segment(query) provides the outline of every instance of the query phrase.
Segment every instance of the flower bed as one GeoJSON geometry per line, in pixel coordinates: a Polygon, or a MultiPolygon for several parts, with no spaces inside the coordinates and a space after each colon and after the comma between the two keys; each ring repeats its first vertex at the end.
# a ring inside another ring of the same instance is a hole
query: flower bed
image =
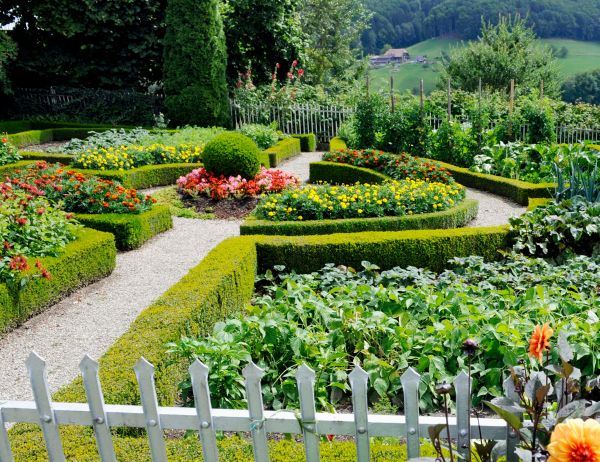
{"type": "Polygon", "coordinates": [[[395,179],[400,180],[408,179],[447,183],[452,182],[452,176],[447,170],[436,162],[422,159],[416,158],[405,153],[399,154],[392,154],[372,149],[360,150],[344,149],[323,154],[323,161],[343,163],[359,167],[369,168],[383,173],[395,179]]]}
{"type": "Polygon", "coordinates": [[[117,248],[121,250],[128,250],[140,247],[145,242],[155,235],[172,228],[172,219],[168,209],[164,207],[152,207],[155,201],[151,196],[140,194],[135,190],[126,188],[112,181],[87,176],[81,173],[56,164],[51,166],[44,162],[39,162],[29,168],[21,171],[10,179],[11,184],[32,194],[46,197],[50,202],[75,215],[77,219],[90,228],[111,232],[115,235],[117,248]]]}
{"type": "Polygon", "coordinates": [[[14,163],[20,161],[22,158],[17,149],[13,144],[9,142],[6,134],[2,135],[0,133],[0,166],[14,163]]]}
{"type": "Polygon", "coordinates": [[[464,199],[465,191],[460,185],[437,183],[418,180],[407,180],[402,182],[394,181],[375,185],[361,184],[349,186],[313,185],[297,190],[286,191],[263,198],[257,207],[256,216],[261,219],[278,221],[336,219],[343,218],[362,218],[392,216],[400,216],[441,211],[448,209],[464,199]]]}

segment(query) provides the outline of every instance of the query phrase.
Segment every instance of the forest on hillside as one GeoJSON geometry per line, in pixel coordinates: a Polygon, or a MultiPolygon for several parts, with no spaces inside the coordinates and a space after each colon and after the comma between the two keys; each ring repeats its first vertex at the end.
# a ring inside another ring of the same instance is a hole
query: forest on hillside
{"type": "Polygon", "coordinates": [[[481,28],[482,17],[495,23],[500,15],[512,15],[519,14],[526,19],[540,38],[557,37],[591,41],[600,41],[600,0],[365,0],[365,4],[373,13],[371,28],[362,33],[361,42],[366,53],[378,53],[386,44],[395,47],[408,46],[429,38],[448,35],[466,39],[476,38],[481,28]]]}

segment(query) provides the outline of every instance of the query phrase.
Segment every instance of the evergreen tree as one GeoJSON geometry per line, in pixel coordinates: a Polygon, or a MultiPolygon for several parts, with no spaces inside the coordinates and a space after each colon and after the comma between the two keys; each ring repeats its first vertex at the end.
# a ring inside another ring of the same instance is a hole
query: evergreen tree
{"type": "Polygon", "coordinates": [[[193,124],[202,126],[217,125],[226,127],[229,123],[228,97],[226,77],[227,55],[223,25],[219,10],[219,0],[168,0],[166,18],[167,27],[164,42],[164,80],[165,102],[169,118],[176,124],[193,124]]]}

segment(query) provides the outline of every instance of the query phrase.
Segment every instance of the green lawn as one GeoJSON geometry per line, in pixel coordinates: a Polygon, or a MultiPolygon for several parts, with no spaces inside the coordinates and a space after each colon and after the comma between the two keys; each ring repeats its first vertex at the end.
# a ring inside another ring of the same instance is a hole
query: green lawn
{"type": "MultiPolygon", "coordinates": [[[[418,43],[408,48],[412,58],[419,55],[427,56],[430,63],[426,65],[413,63],[409,63],[399,66],[388,66],[370,70],[371,85],[374,90],[389,89],[390,81],[390,74],[394,79],[394,88],[402,92],[407,91],[418,92],[419,80],[423,79],[426,93],[428,93],[435,88],[439,76],[440,60],[443,51],[448,51],[454,47],[461,46],[462,41],[455,39],[434,38],[418,43]]],[[[600,42],[587,42],[565,39],[542,39],[543,43],[560,48],[564,46],[568,49],[568,55],[564,58],[558,59],[558,67],[562,77],[566,78],[574,74],[600,68],[600,42]]]]}

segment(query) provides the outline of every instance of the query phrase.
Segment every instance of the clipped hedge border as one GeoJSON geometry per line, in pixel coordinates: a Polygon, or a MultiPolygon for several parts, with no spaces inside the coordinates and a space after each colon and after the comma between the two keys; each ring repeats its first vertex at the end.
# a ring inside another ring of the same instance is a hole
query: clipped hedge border
{"type": "MultiPolygon", "coordinates": [[[[141,313],[131,326],[100,359],[100,377],[106,402],[114,404],[139,404],[139,391],[133,368],[134,363],[143,356],[154,365],[158,400],[161,405],[173,405],[177,399],[177,384],[187,376],[187,364],[173,363],[166,352],[165,343],[178,340],[183,335],[206,335],[212,331],[214,323],[224,319],[243,308],[252,298],[256,273],[277,264],[284,264],[287,268],[302,272],[320,269],[326,263],[333,262],[360,267],[361,260],[368,260],[385,269],[398,265],[424,266],[438,271],[443,269],[448,259],[456,256],[481,255],[489,259],[497,258],[497,249],[505,248],[507,243],[507,227],[450,230],[378,232],[301,237],[280,237],[245,236],[230,238],[222,242],[207,255],[203,261],[141,313]]],[[[17,424],[9,432],[15,460],[37,460],[45,455],[43,439],[38,425],[17,424]]],[[[63,445],[70,460],[85,460],[98,456],[91,428],[73,427],[61,427],[63,445]]],[[[54,394],[54,401],[85,402],[85,392],[80,377],[54,394]]],[[[127,445],[116,444],[118,459],[123,460],[147,460],[145,439],[129,438],[123,441],[140,445],[137,451],[127,451],[127,445]]],[[[186,442],[179,440],[173,442],[172,451],[181,451],[186,442]]]]}
{"type": "Polygon", "coordinates": [[[56,121],[20,120],[2,120],[0,123],[0,132],[4,133],[13,134],[20,132],[36,130],[41,130],[53,128],[86,128],[90,130],[119,128],[134,128],[134,126],[118,126],[118,127],[108,124],[88,123],[84,123],[64,121],[56,121]]]}
{"type": "Polygon", "coordinates": [[[317,144],[317,140],[316,135],[312,133],[307,134],[295,134],[291,136],[300,140],[301,144],[301,152],[315,152],[317,144]]]}
{"type": "Polygon", "coordinates": [[[75,158],[72,156],[67,154],[53,153],[43,152],[21,151],[20,154],[24,160],[43,161],[50,163],[59,163],[67,165],[71,164],[75,158]]]}
{"type": "Polygon", "coordinates": [[[11,134],[7,136],[8,140],[18,148],[39,144],[47,143],[53,141],[62,141],[69,140],[73,138],[84,138],[88,137],[90,131],[96,131],[98,132],[110,130],[105,126],[90,126],[88,127],[66,127],[39,129],[24,131],[11,134]]]}
{"type": "MultiPolygon", "coordinates": [[[[68,244],[58,257],[44,257],[39,259],[46,269],[51,273],[51,280],[40,278],[31,278],[19,291],[4,284],[0,284],[0,331],[4,331],[21,323],[78,288],[96,281],[110,274],[116,266],[116,254],[115,241],[113,235],[95,230],[84,228],[76,232],[77,239],[68,244]]],[[[36,259],[30,259],[29,264],[33,268],[36,259]]],[[[20,287],[20,280],[15,284],[20,287]]]]}
{"type": "Polygon", "coordinates": [[[0,181],[3,181],[5,177],[11,175],[17,171],[26,168],[34,163],[30,160],[22,160],[17,162],[0,166],[0,181]]]}
{"type": "Polygon", "coordinates": [[[87,227],[102,231],[109,232],[115,236],[116,246],[118,250],[132,250],[140,247],[147,241],[153,237],[173,227],[173,220],[168,206],[154,206],[151,210],[138,214],[76,214],[75,217],[78,221],[87,227]]]}
{"type": "Polygon", "coordinates": [[[309,163],[309,183],[316,183],[323,182],[333,184],[354,184],[358,182],[362,183],[379,184],[392,179],[384,174],[368,168],[358,167],[347,164],[323,161],[309,163]]]}
{"type": "Polygon", "coordinates": [[[115,170],[73,169],[87,175],[91,175],[110,180],[120,182],[125,188],[144,189],[159,186],[174,185],[179,177],[186,175],[195,169],[202,167],[202,163],[177,163],[171,164],[148,165],[128,170],[119,171],[115,170]]]}
{"type": "MultiPolygon", "coordinates": [[[[486,191],[509,198],[522,205],[528,206],[530,198],[547,198],[552,196],[552,190],[557,186],[553,183],[542,183],[538,184],[517,180],[505,178],[500,176],[473,172],[466,168],[460,167],[447,163],[435,160],[435,162],[446,168],[452,175],[456,181],[465,186],[486,191]]],[[[346,149],[347,145],[341,138],[337,137],[330,140],[330,150],[334,151],[346,149]]]]}
{"type": "Polygon", "coordinates": [[[301,153],[301,140],[292,137],[281,140],[273,146],[264,151],[268,156],[270,168],[276,167],[284,160],[297,155],[301,153]]]}
{"type": "Polygon", "coordinates": [[[240,235],[284,235],[289,236],[344,233],[352,233],[368,231],[396,231],[420,229],[441,229],[456,228],[464,226],[475,218],[478,212],[478,201],[470,199],[466,199],[458,205],[443,211],[413,215],[367,218],[337,219],[301,221],[277,221],[261,220],[251,217],[247,218],[240,226],[240,235]]]}

